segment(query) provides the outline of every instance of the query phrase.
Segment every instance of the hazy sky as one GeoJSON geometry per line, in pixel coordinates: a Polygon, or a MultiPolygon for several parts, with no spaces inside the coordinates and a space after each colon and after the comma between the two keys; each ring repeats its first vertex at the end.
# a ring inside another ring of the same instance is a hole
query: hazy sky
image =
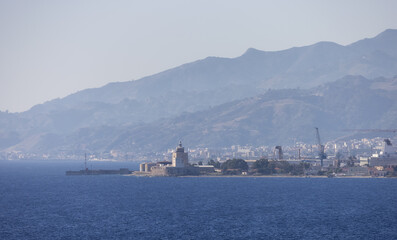
{"type": "Polygon", "coordinates": [[[364,38],[373,37],[388,28],[397,29],[397,0],[359,0],[355,1],[343,0],[292,0],[256,1],[208,0],[192,1],[184,0],[150,1],[114,0],[102,1],[66,0],[62,1],[52,0],[0,0],[0,110],[24,111],[36,104],[59,97],[63,97],[82,89],[102,86],[110,82],[133,80],[209,56],[236,57],[242,54],[250,47],[270,51],[286,49],[291,47],[308,45],[325,40],[345,45],[364,38]]]}

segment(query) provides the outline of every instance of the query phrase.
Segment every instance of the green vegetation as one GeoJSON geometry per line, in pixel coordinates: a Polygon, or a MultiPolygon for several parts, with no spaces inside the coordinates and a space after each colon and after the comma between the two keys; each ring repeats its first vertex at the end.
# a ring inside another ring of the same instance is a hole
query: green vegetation
{"type": "Polygon", "coordinates": [[[280,174],[299,175],[303,175],[305,170],[309,168],[310,164],[306,163],[294,164],[289,164],[288,162],[284,161],[270,161],[266,159],[261,159],[256,161],[253,165],[253,172],[257,174],[263,175],[280,174]]]}
{"type": "Polygon", "coordinates": [[[270,175],[270,174],[274,173],[275,167],[273,163],[271,163],[266,159],[259,159],[261,160],[257,160],[253,165],[253,167],[254,171],[260,174],[266,175],[270,175]]]}
{"type": "Polygon", "coordinates": [[[216,168],[220,169],[221,167],[221,163],[219,161],[215,161],[212,159],[210,160],[209,160],[207,164],[210,165],[212,165],[216,168]]]}
{"type": "Polygon", "coordinates": [[[221,164],[221,167],[223,174],[232,175],[237,174],[241,174],[241,172],[249,170],[248,169],[248,164],[242,159],[230,159],[225,162],[221,164]]]}

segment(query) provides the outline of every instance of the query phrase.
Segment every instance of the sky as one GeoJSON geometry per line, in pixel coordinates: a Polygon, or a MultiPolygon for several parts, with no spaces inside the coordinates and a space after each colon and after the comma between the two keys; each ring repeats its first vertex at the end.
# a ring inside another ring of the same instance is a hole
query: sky
{"type": "Polygon", "coordinates": [[[61,98],[83,89],[103,86],[110,82],[121,82],[135,80],[190,62],[212,56],[233,58],[241,55],[250,47],[266,51],[274,51],[313,44],[320,41],[330,41],[346,45],[361,39],[373,37],[387,29],[397,29],[397,0],[277,0],[272,1],[262,0],[237,1],[233,0],[202,0],[198,1],[180,0],[155,1],[151,0],[140,1],[128,0],[70,0],[66,1],[54,0],[0,0],[0,111],[18,112],[25,111],[35,105],[57,98],[61,98]]]}

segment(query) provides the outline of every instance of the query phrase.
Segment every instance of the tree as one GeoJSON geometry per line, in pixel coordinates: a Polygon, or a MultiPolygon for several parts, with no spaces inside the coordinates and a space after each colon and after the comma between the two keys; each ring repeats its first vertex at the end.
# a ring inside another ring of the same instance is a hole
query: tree
{"type": "Polygon", "coordinates": [[[291,175],[302,175],[304,174],[306,169],[310,168],[310,164],[308,163],[304,163],[302,162],[296,165],[291,165],[292,169],[290,172],[291,175]]]}
{"type": "Polygon", "coordinates": [[[275,161],[276,166],[278,169],[279,173],[286,174],[291,173],[292,169],[293,171],[293,166],[286,161],[275,161]]]}
{"type": "Polygon", "coordinates": [[[261,174],[268,175],[272,174],[274,171],[274,164],[270,163],[268,160],[268,159],[263,158],[258,160],[253,164],[253,169],[257,172],[261,174]]]}
{"type": "Polygon", "coordinates": [[[310,164],[308,163],[291,164],[286,161],[269,161],[266,159],[261,159],[256,161],[253,165],[253,169],[258,173],[265,175],[269,175],[275,173],[287,174],[294,175],[303,175],[306,169],[310,168],[310,164]]]}
{"type": "Polygon", "coordinates": [[[241,172],[242,171],[247,171],[248,169],[248,164],[242,159],[230,159],[223,163],[222,163],[221,167],[224,172],[226,172],[229,170],[236,170],[241,172]]]}
{"type": "Polygon", "coordinates": [[[260,159],[255,162],[254,161],[253,168],[254,169],[258,169],[267,168],[269,166],[269,162],[268,159],[264,158],[262,158],[260,159]]]}
{"type": "Polygon", "coordinates": [[[215,168],[219,168],[217,169],[221,168],[221,166],[220,162],[216,161],[215,161],[212,159],[211,158],[208,162],[208,165],[213,165],[214,167],[215,168]]]}

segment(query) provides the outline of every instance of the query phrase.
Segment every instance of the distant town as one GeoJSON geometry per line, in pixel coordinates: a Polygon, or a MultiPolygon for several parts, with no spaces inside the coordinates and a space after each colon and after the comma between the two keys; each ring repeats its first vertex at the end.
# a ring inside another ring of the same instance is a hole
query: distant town
{"type": "MultiPolygon", "coordinates": [[[[397,150],[393,143],[397,140],[377,137],[373,138],[354,139],[347,141],[336,141],[328,142],[323,145],[319,144],[309,144],[298,142],[293,146],[242,146],[236,145],[223,148],[190,148],[184,149],[181,142],[176,149],[169,149],[163,152],[139,153],[112,151],[105,153],[87,153],[88,161],[129,161],[142,163],[140,169],[141,175],[198,175],[202,174],[219,175],[252,175],[293,176],[362,177],[397,177],[397,150]],[[172,167],[196,167],[201,171],[193,171],[164,172],[165,166],[172,167]],[[183,157],[177,157],[184,160],[179,163],[175,163],[179,149],[183,149],[183,157]]],[[[84,154],[69,154],[63,153],[55,154],[28,154],[20,152],[1,152],[0,160],[34,159],[41,160],[84,160],[84,154]]]]}
{"type": "Polygon", "coordinates": [[[172,155],[172,161],[147,162],[140,164],[140,171],[135,175],[161,176],[211,175],[216,176],[232,175],[253,176],[267,175],[268,176],[303,176],[308,177],[312,176],[341,177],[397,177],[397,151],[389,139],[374,138],[376,139],[364,139],[347,144],[346,142],[342,144],[330,143],[325,146],[320,143],[314,146],[312,145],[299,144],[293,148],[287,148],[288,155],[284,152],[282,146],[275,146],[274,149],[264,148],[258,148],[254,149],[250,147],[233,146],[228,157],[224,157],[214,155],[210,155],[208,150],[197,151],[190,151],[197,161],[189,164],[188,153],[185,153],[181,141],[172,155]],[[257,154],[262,154],[260,158],[257,154]],[[203,161],[205,158],[207,162],[203,161]]]}

